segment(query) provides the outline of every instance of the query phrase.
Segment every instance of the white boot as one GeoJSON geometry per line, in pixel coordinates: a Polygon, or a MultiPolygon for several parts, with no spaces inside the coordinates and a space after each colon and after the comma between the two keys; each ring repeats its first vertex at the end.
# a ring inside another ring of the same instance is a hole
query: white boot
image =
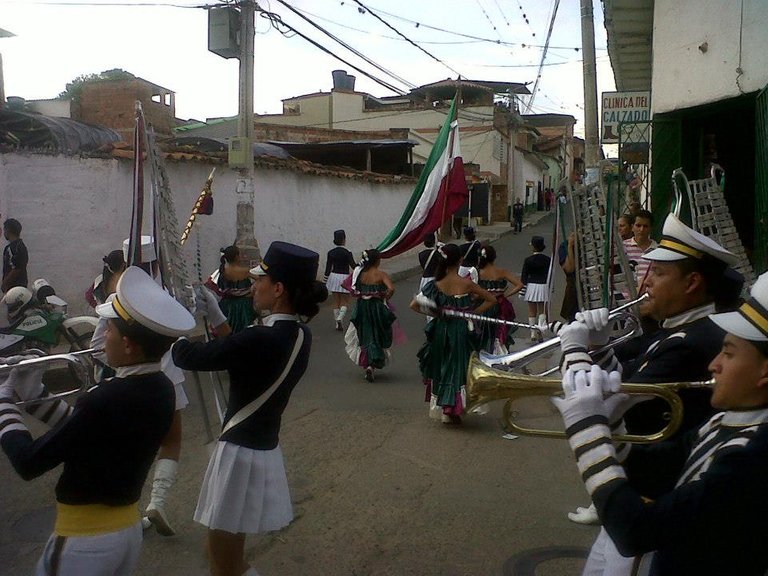
{"type": "Polygon", "coordinates": [[[343,320],[346,314],[348,309],[347,306],[343,306],[339,309],[339,313],[337,323],[337,329],[341,331],[343,331],[343,320]]]}
{"type": "Polygon", "coordinates": [[[151,493],[151,498],[146,510],[146,515],[149,520],[155,527],[158,533],[164,536],[173,536],[175,532],[169,523],[164,510],[166,499],[171,488],[176,481],[178,464],[177,460],[167,459],[158,459],[155,464],[155,469],[151,493]]]}
{"type": "Polygon", "coordinates": [[[337,331],[341,330],[340,309],[338,308],[334,308],[333,311],[334,312],[335,328],[337,331]]]}
{"type": "MultiPolygon", "coordinates": [[[[539,314],[538,317],[538,321],[537,323],[539,326],[548,324],[547,323],[547,319],[546,314],[539,314]]],[[[541,338],[540,333],[538,333],[537,336],[540,340],[541,338]]]]}
{"type": "MultiPolygon", "coordinates": [[[[539,332],[535,330],[531,330],[530,333],[530,340],[532,341],[537,340],[538,333],[539,332]]],[[[536,317],[528,317],[528,324],[531,325],[536,325],[536,317]]]]}

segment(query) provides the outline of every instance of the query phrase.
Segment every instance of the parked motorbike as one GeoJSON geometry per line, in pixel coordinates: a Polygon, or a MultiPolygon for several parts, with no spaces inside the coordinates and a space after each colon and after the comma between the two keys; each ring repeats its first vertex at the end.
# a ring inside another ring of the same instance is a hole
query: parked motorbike
{"type": "MultiPolygon", "coordinates": [[[[43,278],[34,281],[31,290],[25,287],[15,287],[8,290],[0,302],[0,357],[18,354],[23,354],[25,350],[36,349],[49,353],[57,346],[64,344],[70,352],[89,349],[91,338],[98,322],[98,318],[94,316],[81,316],[69,317],[67,313],[67,302],[57,296],[54,288],[43,278]]],[[[71,368],[72,375],[79,383],[83,376],[71,368]]]]}

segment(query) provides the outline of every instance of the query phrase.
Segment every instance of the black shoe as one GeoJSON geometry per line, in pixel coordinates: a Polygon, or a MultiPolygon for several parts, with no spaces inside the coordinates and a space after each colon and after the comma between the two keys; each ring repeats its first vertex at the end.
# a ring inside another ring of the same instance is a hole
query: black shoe
{"type": "Polygon", "coordinates": [[[334,328],[338,331],[343,331],[343,325],[341,320],[337,320],[336,323],[336,328],[334,328]]]}
{"type": "Polygon", "coordinates": [[[374,379],[373,368],[369,367],[365,369],[365,380],[369,382],[374,382],[374,379]]]}

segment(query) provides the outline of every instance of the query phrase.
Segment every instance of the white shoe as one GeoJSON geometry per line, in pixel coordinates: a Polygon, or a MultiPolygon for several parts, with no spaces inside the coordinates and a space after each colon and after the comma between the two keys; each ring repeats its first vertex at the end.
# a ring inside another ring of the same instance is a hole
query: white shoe
{"type": "Polygon", "coordinates": [[[575,514],[570,512],[567,515],[569,520],[576,523],[587,525],[598,525],[601,523],[593,503],[588,508],[581,507],[577,507],[575,514]]]}
{"type": "Polygon", "coordinates": [[[147,530],[148,529],[152,526],[152,522],[150,521],[148,517],[144,516],[141,519],[141,526],[143,531],[147,530]]]}

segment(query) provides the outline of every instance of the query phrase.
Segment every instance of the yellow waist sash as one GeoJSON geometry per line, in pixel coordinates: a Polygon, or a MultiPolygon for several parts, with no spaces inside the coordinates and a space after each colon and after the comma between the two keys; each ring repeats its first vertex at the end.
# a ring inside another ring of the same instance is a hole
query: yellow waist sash
{"type": "Polygon", "coordinates": [[[101,504],[75,505],[70,505],[57,502],[57,512],[54,533],[58,536],[89,536],[118,531],[133,525],[140,520],[140,514],[136,502],[125,506],[109,506],[101,504]]]}

